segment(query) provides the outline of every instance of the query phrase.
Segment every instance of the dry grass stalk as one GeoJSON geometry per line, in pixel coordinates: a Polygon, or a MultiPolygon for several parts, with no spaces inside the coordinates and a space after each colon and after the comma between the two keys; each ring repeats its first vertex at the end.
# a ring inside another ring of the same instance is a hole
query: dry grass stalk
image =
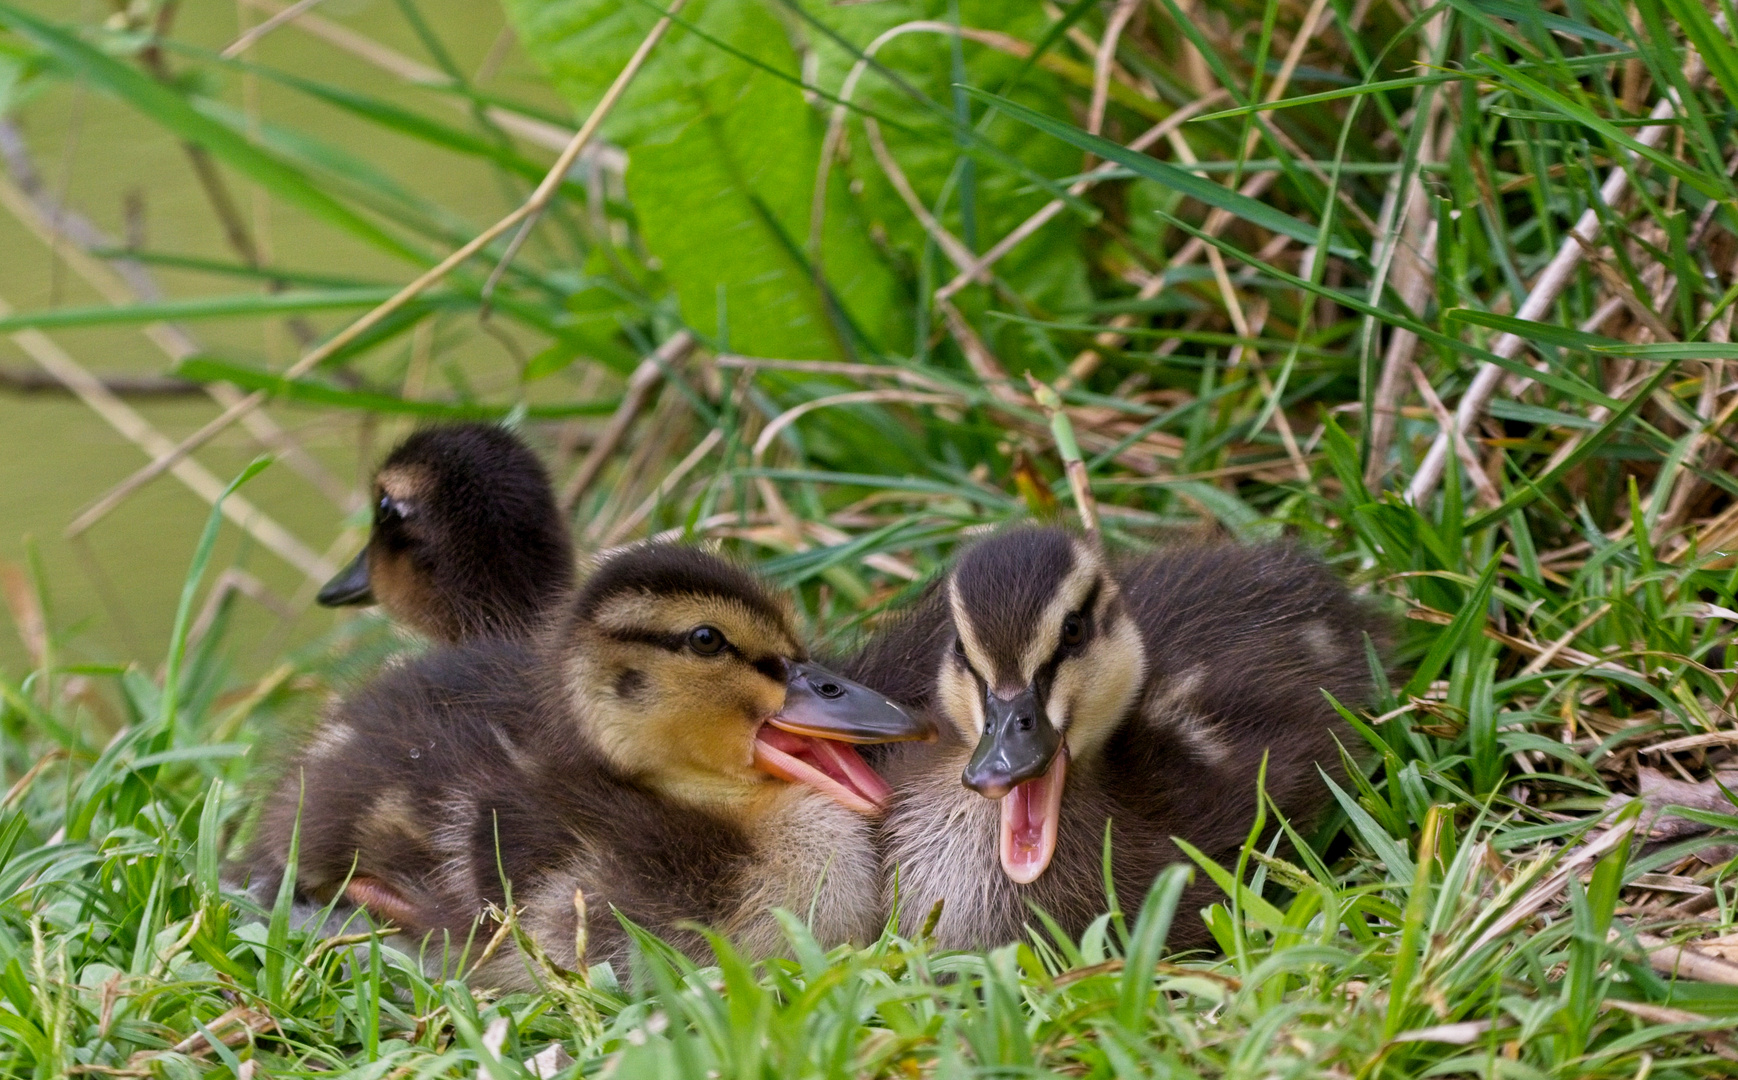
{"type": "MultiPolygon", "coordinates": [[[[657,22],[530,196],[519,206],[369,312],[307,354],[283,373],[283,379],[299,378],[435,284],[509,230],[523,222],[534,220],[553,198],[576,159],[595,134],[672,22],[668,13],[657,22]]],[[[69,527],[70,536],[84,530],[135,491],[177,463],[247,413],[260,407],[269,395],[256,390],[111,491],[69,527]]],[[[674,0],[669,13],[678,11],[687,0],[674,0]]]]}
{"type": "MultiPolygon", "coordinates": [[[[1581,260],[1584,247],[1592,244],[1601,227],[1597,208],[1588,207],[1565,238],[1554,257],[1538,277],[1514,317],[1525,321],[1542,322],[1570,281],[1581,260]]],[[[1503,379],[1505,370],[1493,362],[1483,362],[1460,400],[1455,416],[1455,428],[1469,433],[1503,379]]],[[[1450,432],[1440,431],[1407,488],[1406,499],[1416,505],[1429,497],[1440,481],[1450,447],[1450,432]]],[[[1615,165],[1600,189],[1600,202],[1613,207],[1623,198],[1629,187],[1629,168],[1640,168],[1639,158],[1628,165],[1615,165]]],[[[1663,123],[1642,127],[1634,136],[1639,144],[1655,148],[1676,126],[1663,123]]],[[[1515,334],[1504,334],[1492,346],[1490,351],[1508,360],[1519,355],[1526,341],[1515,334]]],[[[1653,120],[1670,120],[1679,109],[1673,93],[1663,95],[1649,114],[1653,120]]],[[[1684,77],[1694,85],[1705,72],[1700,56],[1690,49],[1684,77]]]]}
{"type": "MultiPolygon", "coordinates": [[[[175,444],[113,393],[46,335],[36,330],[22,330],[11,335],[13,342],[50,374],[59,380],[113,428],[148,453],[161,457],[173,451],[175,444]]],[[[223,516],[307,577],[325,579],[336,569],[304,545],[300,540],[238,493],[222,501],[223,516]]],[[[195,460],[180,457],[169,467],[172,474],[208,504],[216,504],[227,486],[195,460]]],[[[0,316],[10,315],[14,309],[0,298],[0,316]]]]}
{"type": "MultiPolygon", "coordinates": [[[[47,196],[39,190],[32,192],[0,175],[0,204],[111,304],[160,301],[166,296],[143,266],[125,259],[102,260],[90,254],[90,249],[113,248],[114,243],[83,216],[68,208],[47,205],[47,196]]],[[[324,496],[348,514],[360,503],[360,495],[337,479],[266,413],[255,411],[242,417],[250,435],[262,446],[313,484],[324,496]]],[[[143,325],[140,332],[175,364],[205,351],[184,327],[165,321],[143,325]]],[[[243,395],[228,383],[186,384],[206,394],[226,409],[238,404],[243,395]]]]}
{"type": "MultiPolygon", "coordinates": [[[[445,73],[417,62],[351,29],[316,15],[301,13],[289,19],[288,24],[408,83],[433,86],[446,86],[450,81],[445,73]]],[[[502,106],[488,105],[481,110],[489,122],[528,142],[559,153],[569,144],[574,134],[571,130],[502,106]]],[[[592,142],[581,154],[581,160],[594,161],[618,175],[626,169],[626,157],[620,149],[601,142],[592,142]]],[[[274,18],[285,13],[291,7],[273,0],[237,0],[241,4],[274,18]]],[[[455,109],[468,114],[474,106],[466,100],[455,98],[449,103],[455,109]]]]}
{"type": "Polygon", "coordinates": [[[668,339],[638,365],[627,381],[620,404],[561,491],[560,508],[569,515],[619,447],[628,430],[664,380],[666,370],[672,370],[684,364],[699,342],[691,331],[683,330],[668,339]]]}

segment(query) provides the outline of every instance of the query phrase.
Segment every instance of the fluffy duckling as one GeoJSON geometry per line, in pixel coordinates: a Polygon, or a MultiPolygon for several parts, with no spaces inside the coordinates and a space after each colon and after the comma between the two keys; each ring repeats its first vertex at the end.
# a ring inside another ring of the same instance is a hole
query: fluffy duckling
{"type": "MultiPolygon", "coordinates": [[[[935,934],[943,948],[991,946],[1020,939],[1034,904],[1076,936],[1105,908],[1102,857],[1106,820],[1111,821],[1114,884],[1123,903],[1136,903],[1163,866],[1184,860],[1174,835],[1223,860],[1242,843],[1254,818],[1259,762],[1268,754],[1266,789],[1289,820],[1306,825],[1328,799],[1316,766],[1337,770],[1336,736],[1347,732],[1320,690],[1353,708],[1373,692],[1364,639],[1379,623],[1316,558],[1290,545],[1178,547],[1114,565],[1095,543],[1056,529],[1027,528],[1000,534],[966,551],[904,621],[885,631],[842,670],[908,705],[940,714],[941,741],[929,747],[890,747],[881,766],[895,793],[882,829],[889,895],[896,890],[903,930],[911,933],[939,901],[946,901],[935,934]]],[[[1190,918],[1173,928],[1172,945],[1190,948],[1211,941],[1203,924],[1190,918]]],[[[1214,887],[1201,881],[1185,899],[1186,908],[1211,901],[1214,887]]]]}
{"type": "Polygon", "coordinates": [[[373,478],[374,514],[368,543],[356,558],[319,591],[317,602],[330,607],[379,603],[395,618],[438,641],[457,642],[488,636],[511,636],[529,631],[572,588],[574,563],[569,532],[557,508],[549,477],[536,455],[510,431],[487,423],[430,427],[412,434],[390,454],[373,478]]]}
{"type": "MultiPolygon", "coordinates": [[[[298,891],[318,903],[342,897],[415,933],[443,931],[462,943],[489,905],[505,906],[507,881],[524,926],[557,963],[577,964],[575,892],[585,896],[586,961],[623,962],[630,946],[612,908],[699,957],[707,946],[689,922],[724,930],[751,956],[777,953],[784,942],[770,906],[805,914],[822,943],[872,939],[882,926],[880,867],[870,820],[889,791],[849,744],[932,737],[934,728],[879,695],[808,663],[788,609],[752,574],[710,555],[674,545],[648,545],[616,554],[596,569],[551,628],[533,640],[494,639],[432,653],[393,669],[340,705],[285,774],[262,815],[251,859],[257,896],[274,895],[299,817],[298,891]]],[[[529,975],[509,950],[482,975],[498,986],[528,986],[529,975]]]]}

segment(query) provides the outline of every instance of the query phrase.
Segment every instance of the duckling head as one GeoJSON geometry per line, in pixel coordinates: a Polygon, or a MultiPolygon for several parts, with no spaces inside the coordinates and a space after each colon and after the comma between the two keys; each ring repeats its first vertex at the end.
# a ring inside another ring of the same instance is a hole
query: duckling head
{"type": "Polygon", "coordinates": [[[1001,805],[999,852],[1005,874],[1017,883],[1031,883],[1045,871],[1054,853],[1069,761],[1096,757],[1141,692],[1146,667],[1145,646],[1098,545],[1057,528],[1008,531],[972,547],[961,556],[945,583],[956,639],[942,661],[937,687],[940,710],[975,750],[963,772],[964,784],[1001,805]]]}
{"type": "Polygon", "coordinates": [[[326,607],[380,603],[395,618],[436,639],[450,642],[527,631],[573,584],[573,555],[567,528],[558,511],[548,476],[536,455],[508,430],[486,423],[431,427],[412,434],[393,451],[373,477],[373,523],[368,543],[354,561],[323,587],[316,599],[326,607]]]}
{"type": "Polygon", "coordinates": [[[581,588],[559,633],[562,685],[587,736],[615,767],[676,799],[742,813],[787,783],[809,785],[849,809],[866,814],[880,810],[889,792],[886,783],[862,761],[851,745],[934,737],[929,725],[873,691],[811,663],[794,629],[791,610],[750,573],[710,554],[677,545],[650,544],[618,553],[601,564],[581,588]]]}

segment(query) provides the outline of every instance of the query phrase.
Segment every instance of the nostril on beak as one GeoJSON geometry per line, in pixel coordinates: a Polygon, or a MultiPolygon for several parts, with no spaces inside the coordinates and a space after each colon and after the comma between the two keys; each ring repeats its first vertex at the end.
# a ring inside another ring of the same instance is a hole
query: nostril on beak
{"type": "Polygon", "coordinates": [[[1022,715],[1017,720],[1017,728],[1021,731],[1031,731],[1035,724],[1035,718],[1030,715],[1022,715]]]}
{"type": "Polygon", "coordinates": [[[817,693],[821,696],[829,699],[838,698],[844,694],[843,688],[836,683],[830,682],[824,682],[815,687],[817,693]]]}

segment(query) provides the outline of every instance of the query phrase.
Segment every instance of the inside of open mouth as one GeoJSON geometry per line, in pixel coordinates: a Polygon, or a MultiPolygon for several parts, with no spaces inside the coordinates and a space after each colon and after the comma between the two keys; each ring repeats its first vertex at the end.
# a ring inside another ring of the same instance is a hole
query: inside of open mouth
{"type": "Polygon", "coordinates": [[[1066,776],[1067,754],[1065,749],[1058,753],[1047,771],[1042,775],[1015,785],[1001,801],[1001,834],[999,840],[1000,855],[1004,871],[1010,879],[1026,885],[1043,874],[1054,855],[1059,826],[1061,795],[1066,776]]]}
{"type": "Polygon", "coordinates": [[[884,806],[890,789],[883,779],[866,764],[851,745],[782,730],[769,724],[762,725],[756,736],[754,747],[755,764],[762,770],[785,780],[814,787],[843,805],[860,813],[876,812],[884,806]]]}

